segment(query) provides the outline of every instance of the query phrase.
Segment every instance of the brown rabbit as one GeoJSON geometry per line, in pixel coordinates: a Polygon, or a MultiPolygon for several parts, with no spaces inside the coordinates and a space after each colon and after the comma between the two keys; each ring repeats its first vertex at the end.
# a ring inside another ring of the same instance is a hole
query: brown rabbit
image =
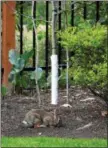
{"type": "Polygon", "coordinates": [[[56,127],[54,126],[59,127],[62,125],[62,121],[60,117],[56,115],[56,110],[55,110],[52,112],[48,112],[43,109],[33,109],[31,110],[26,114],[24,119],[23,122],[24,126],[29,127],[34,127],[36,125],[40,125],[40,127],[45,127],[49,126],[50,127],[56,127]]]}
{"type": "Polygon", "coordinates": [[[24,120],[22,122],[25,127],[34,127],[34,124],[42,124],[41,120],[40,120],[40,115],[38,113],[36,117],[35,116],[36,113],[35,113],[35,109],[30,110],[29,112],[26,113],[24,120]],[[34,113],[35,113],[35,114],[34,113]]]}

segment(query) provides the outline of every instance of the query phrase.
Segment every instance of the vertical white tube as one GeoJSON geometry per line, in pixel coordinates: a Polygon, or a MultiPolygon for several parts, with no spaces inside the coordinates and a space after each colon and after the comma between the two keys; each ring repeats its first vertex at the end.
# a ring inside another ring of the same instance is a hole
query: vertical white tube
{"type": "Polygon", "coordinates": [[[51,58],[51,104],[52,104],[56,105],[58,102],[58,56],[56,55],[52,55],[51,58]]]}

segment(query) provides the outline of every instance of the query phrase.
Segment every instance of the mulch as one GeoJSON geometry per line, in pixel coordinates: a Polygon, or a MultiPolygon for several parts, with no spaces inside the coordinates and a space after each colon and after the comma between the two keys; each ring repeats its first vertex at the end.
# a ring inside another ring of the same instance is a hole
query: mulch
{"type": "Polygon", "coordinates": [[[57,108],[62,118],[63,126],[59,128],[58,127],[52,128],[46,127],[48,128],[24,128],[21,123],[25,115],[30,109],[35,108],[39,108],[38,105],[38,101],[35,93],[33,94],[29,92],[26,93],[26,95],[19,95],[17,94],[9,96],[4,96],[6,97],[2,98],[1,105],[1,132],[2,136],[30,136],[28,137],[35,136],[40,136],[61,137],[82,138],[107,138],[107,119],[101,115],[101,111],[106,110],[106,105],[102,99],[95,96],[86,88],[76,87],[71,87],[69,90],[69,104],[73,107],[63,107],[62,105],[66,103],[66,91],[65,89],[59,90],[59,101],[57,106],[55,106],[51,105],[51,92],[50,90],[46,91],[41,91],[41,96],[42,104],[46,110],[51,110],[55,108],[57,108]]]}

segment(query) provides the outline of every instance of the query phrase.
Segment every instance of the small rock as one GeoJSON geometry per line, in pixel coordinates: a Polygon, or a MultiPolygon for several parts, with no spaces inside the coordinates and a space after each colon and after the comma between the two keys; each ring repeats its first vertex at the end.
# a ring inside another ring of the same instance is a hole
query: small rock
{"type": "Polygon", "coordinates": [[[12,116],[11,115],[11,119],[14,119],[16,117],[12,116]]]}
{"type": "MultiPolygon", "coordinates": [[[[73,99],[75,99],[75,96],[70,97],[73,99]]],[[[71,101],[72,101],[72,100],[71,99],[71,101]]]]}
{"type": "Polygon", "coordinates": [[[68,96],[63,96],[65,98],[68,96]]]}
{"type": "Polygon", "coordinates": [[[83,120],[79,117],[77,117],[76,119],[77,121],[81,121],[83,120]]]}
{"type": "Polygon", "coordinates": [[[69,100],[69,103],[72,103],[73,101],[74,100],[69,100]]]}
{"type": "Polygon", "coordinates": [[[67,107],[71,108],[73,107],[69,104],[64,104],[60,106],[67,107]]]}
{"type": "Polygon", "coordinates": [[[3,104],[6,106],[9,104],[5,103],[3,104]]]}
{"type": "Polygon", "coordinates": [[[83,94],[79,93],[74,96],[78,97],[82,95],[83,94]]]}
{"type": "Polygon", "coordinates": [[[108,112],[106,111],[101,111],[101,115],[104,117],[106,117],[108,114],[108,112]]]}
{"type": "Polygon", "coordinates": [[[79,100],[83,102],[95,100],[96,99],[92,97],[88,97],[85,99],[79,100]]]}
{"type": "Polygon", "coordinates": [[[23,106],[23,109],[25,109],[25,106],[23,106]]]}
{"type": "Polygon", "coordinates": [[[39,136],[43,134],[41,132],[37,134],[39,135],[39,136]]]}

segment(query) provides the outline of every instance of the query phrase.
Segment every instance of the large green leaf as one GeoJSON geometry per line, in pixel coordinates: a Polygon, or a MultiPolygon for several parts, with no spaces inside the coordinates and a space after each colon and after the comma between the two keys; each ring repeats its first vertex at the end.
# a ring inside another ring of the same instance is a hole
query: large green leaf
{"type": "Polygon", "coordinates": [[[29,61],[28,60],[33,56],[33,51],[25,51],[21,56],[21,58],[25,60],[25,63],[29,61]]]}
{"type": "Polygon", "coordinates": [[[16,73],[19,72],[24,68],[25,64],[25,60],[20,58],[18,58],[15,64],[15,69],[16,73]]]}
{"type": "Polygon", "coordinates": [[[15,65],[17,60],[19,57],[19,55],[15,49],[11,49],[9,52],[9,60],[12,65],[15,65]]]}
{"type": "Polygon", "coordinates": [[[30,77],[30,79],[34,80],[37,76],[37,80],[39,80],[42,76],[43,72],[42,68],[38,68],[37,70],[33,71],[30,77]]]}

